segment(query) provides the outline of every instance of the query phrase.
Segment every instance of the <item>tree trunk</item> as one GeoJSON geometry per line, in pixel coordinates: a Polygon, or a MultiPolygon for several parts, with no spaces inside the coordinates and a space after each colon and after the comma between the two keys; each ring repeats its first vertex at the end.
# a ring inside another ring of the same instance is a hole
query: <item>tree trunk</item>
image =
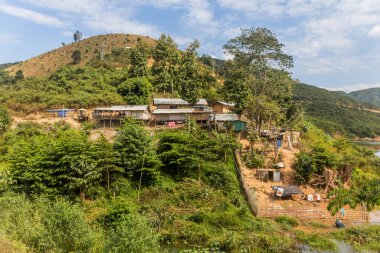
{"type": "Polygon", "coordinates": [[[109,169],[107,169],[107,190],[109,193],[110,189],[110,176],[109,169]]]}
{"type": "Polygon", "coordinates": [[[79,191],[80,189],[80,198],[82,202],[86,199],[85,198],[84,186],[80,186],[79,191]]]}

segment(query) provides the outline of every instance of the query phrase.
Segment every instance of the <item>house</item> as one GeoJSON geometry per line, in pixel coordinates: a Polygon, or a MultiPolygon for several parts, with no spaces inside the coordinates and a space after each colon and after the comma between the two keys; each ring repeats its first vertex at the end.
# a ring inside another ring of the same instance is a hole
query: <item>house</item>
{"type": "Polygon", "coordinates": [[[235,104],[233,103],[229,103],[222,101],[217,101],[217,102],[213,104],[213,110],[215,114],[223,114],[232,113],[233,109],[235,108],[235,104]]]}
{"type": "Polygon", "coordinates": [[[174,98],[154,98],[153,102],[154,106],[158,109],[175,109],[196,108],[203,108],[208,107],[208,102],[204,99],[200,99],[197,103],[193,105],[186,101],[182,99],[174,98]]]}
{"type": "Polygon", "coordinates": [[[175,122],[178,124],[185,123],[188,118],[194,120],[198,123],[202,124],[202,123],[206,124],[211,113],[211,110],[207,108],[183,108],[179,109],[157,109],[152,112],[154,122],[158,124],[165,124],[169,122],[175,122]]]}
{"type": "Polygon", "coordinates": [[[122,105],[118,106],[114,106],[102,108],[94,108],[92,115],[97,127],[117,127],[121,125],[122,120],[128,117],[135,118],[133,119],[141,120],[145,122],[151,120],[151,115],[148,109],[148,105],[122,105]]]}
{"type": "Polygon", "coordinates": [[[235,114],[210,114],[208,120],[209,125],[220,130],[224,130],[230,128],[235,131],[238,132],[245,131],[247,127],[247,123],[240,118],[239,115],[235,114]]]}

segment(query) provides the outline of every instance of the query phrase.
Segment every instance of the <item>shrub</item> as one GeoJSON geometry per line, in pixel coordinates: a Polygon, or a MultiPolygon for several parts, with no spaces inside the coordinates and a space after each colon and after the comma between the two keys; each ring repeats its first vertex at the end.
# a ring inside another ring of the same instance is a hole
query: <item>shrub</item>
{"type": "Polygon", "coordinates": [[[106,248],[106,252],[122,253],[126,252],[137,253],[159,252],[159,248],[158,237],[148,223],[148,222],[143,216],[136,214],[128,214],[120,217],[119,220],[113,223],[113,227],[111,230],[110,237],[107,243],[106,248]]]}
{"type": "Polygon", "coordinates": [[[10,125],[10,117],[7,108],[0,106],[0,134],[4,133],[10,125]]]}
{"type": "Polygon", "coordinates": [[[151,84],[148,79],[144,78],[132,78],[122,83],[118,86],[117,91],[124,99],[127,103],[133,105],[137,105],[148,104],[153,88],[151,84]]]}
{"type": "Polygon", "coordinates": [[[292,217],[288,216],[279,216],[275,218],[275,220],[276,222],[284,225],[288,225],[292,227],[297,227],[299,225],[299,221],[296,219],[292,217]]]}
{"type": "Polygon", "coordinates": [[[85,221],[83,212],[81,210],[79,205],[74,205],[67,201],[62,199],[51,201],[43,197],[38,197],[33,201],[26,198],[25,195],[20,195],[12,193],[8,193],[0,198],[0,210],[1,214],[0,221],[0,229],[12,239],[23,243],[34,252],[86,252],[90,251],[94,242],[95,235],[85,221]]]}

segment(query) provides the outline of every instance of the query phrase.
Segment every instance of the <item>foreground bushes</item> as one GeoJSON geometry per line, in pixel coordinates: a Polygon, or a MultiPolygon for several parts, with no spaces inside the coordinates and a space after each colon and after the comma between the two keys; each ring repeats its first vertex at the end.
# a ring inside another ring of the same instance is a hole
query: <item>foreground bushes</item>
{"type": "Polygon", "coordinates": [[[38,252],[89,252],[95,250],[96,238],[101,235],[93,231],[85,221],[83,213],[79,205],[74,205],[63,199],[58,199],[54,201],[50,201],[44,197],[38,197],[33,200],[29,200],[24,195],[8,193],[0,198],[0,231],[11,239],[23,243],[33,251],[38,252]]]}

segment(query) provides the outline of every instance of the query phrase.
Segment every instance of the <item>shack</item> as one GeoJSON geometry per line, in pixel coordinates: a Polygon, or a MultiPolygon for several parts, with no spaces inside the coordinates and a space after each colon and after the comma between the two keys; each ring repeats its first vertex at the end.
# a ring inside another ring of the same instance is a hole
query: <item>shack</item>
{"type": "Polygon", "coordinates": [[[74,117],[74,115],[75,109],[62,108],[60,109],[50,109],[45,111],[49,116],[62,118],[73,117],[74,117]]]}
{"type": "Polygon", "coordinates": [[[209,115],[211,114],[211,110],[207,108],[199,109],[201,108],[184,108],[182,109],[157,109],[152,112],[153,116],[153,120],[154,120],[156,124],[166,124],[169,122],[174,122],[178,124],[182,124],[185,123],[188,118],[195,120],[197,123],[202,124],[206,124],[208,120],[209,115]]]}
{"type": "Polygon", "coordinates": [[[194,107],[197,108],[204,108],[208,107],[208,102],[204,99],[200,99],[197,103],[193,105],[186,101],[182,99],[174,98],[154,98],[153,102],[155,107],[158,109],[184,109],[189,108],[189,109],[194,107]]]}
{"type": "Polygon", "coordinates": [[[217,130],[221,130],[232,129],[233,131],[240,132],[245,131],[247,127],[247,123],[238,116],[240,115],[234,114],[210,114],[208,120],[208,124],[212,127],[219,129],[217,130]]]}
{"type": "Polygon", "coordinates": [[[213,104],[213,110],[215,114],[225,114],[232,113],[233,109],[235,108],[235,104],[233,103],[229,103],[222,101],[217,101],[217,102],[213,104]]]}
{"type": "Polygon", "coordinates": [[[151,119],[151,115],[148,109],[148,105],[122,105],[118,106],[113,106],[106,108],[95,108],[92,113],[97,127],[120,127],[122,122],[126,117],[130,117],[135,119],[144,121],[145,123],[151,119]]]}
{"type": "Polygon", "coordinates": [[[268,182],[270,180],[274,182],[281,182],[281,171],[282,170],[273,168],[273,169],[268,168],[265,168],[261,169],[256,169],[256,174],[260,181],[268,182]]]}
{"type": "Polygon", "coordinates": [[[272,188],[274,191],[274,195],[275,197],[284,198],[293,197],[293,195],[304,195],[304,193],[296,186],[272,186],[272,188]]]}

